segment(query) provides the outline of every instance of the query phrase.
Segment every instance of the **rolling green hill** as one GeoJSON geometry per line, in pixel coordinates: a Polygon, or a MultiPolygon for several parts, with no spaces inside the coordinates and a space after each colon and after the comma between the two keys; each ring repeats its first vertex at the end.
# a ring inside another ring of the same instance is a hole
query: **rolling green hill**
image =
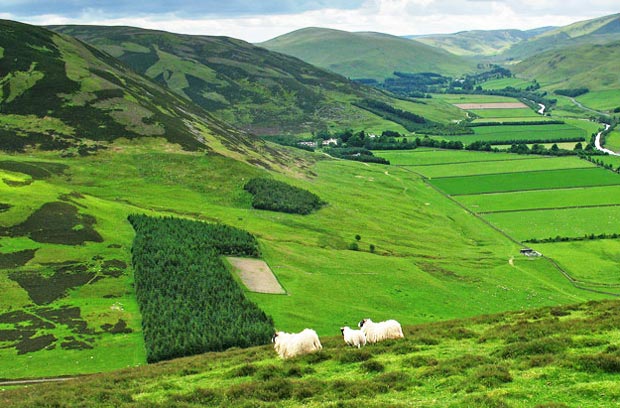
{"type": "Polygon", "coordinates": [[[620,39],[620,13],[589,20],[579,22],[566,26],[557,28],[515,44],[503,53],[502,57],[514,60],[522,60],[548,50],[552,50],[571,46],[584,45],[603,44],[620,39]]]}
{"type": "Polygon", "coordinates": [[[88,154],[107,147],[108,143],[121,138],[132,139],[148,137],[164,138],[170,143],[180,144],[186,150],[212,151],[240,159],[254,161],[266,167],[281,167],[274,158],[280,153],[219,119],[187,100],[180,97],[129,69],[110,56],[71,37],[55,33],[42,28],[10,21],[2,20],[0,24],[0,48],[2,52],[0,60],[0,149],[7,151],[22,151],[35,146],[45,150],[62,150],[65,155],[88,154]]]}
{"type": "Polygon", "coordinates": [[[76,26],[56,26],[51,28],[59,32],[74,36],[114,56],[138,72],[173,90],[176,94],[192,101],[218,117],[242,128],[258,134],[309,133],[332,125],[342,128],[359,126],[360,124],[377,122],[379,118],[355,106],[351,102],[370,97],[387,98],[371,88],[363,87],[340,76],[315,67],[297,59],[261,48],[240,40],[225,37],[193,36],[128,27],[76,26]]]}
{"type": "Polygon", "coordinates": [[[445,34],[422,36],[411,36],[407,37],[428,45],[443,49],[455,55],[468,56],[487,56],[496,55],[506,50],[512,45],[517,44],[542,32],[553,29],[550,27],[525,31],[519,30],[479,30],[465,31],[452,34],[445,34]]]}
{"type": "Polygon", "coordinates": [[[256,347],[244,350],[235,349],[220,353],[210,353],[149,366],[70,380],[59,384],[42,384],[1,391],[0,398],[6,406],[17,407],[61,406],[66,407],[167,407],[172,406],[193,407],[216,406],[239,407],[255,406],[308,407],[515,407],[600,407],[615,406],[620,395],[617,385],[620,364],[619,321],[620,303],[608,301],[548,308],[430,324],[404,327],[405,338],[369,345],[359,350],[346,346],[339,335],[321,337],[323,351],[284,361],[278,359],[271,346],[256,347]]]}
{"type": "Polygon", "coordinates": [[[259,44],[262,47],[294,56],[312,64],[355,79],[362,78],[369,78],[380,80],[391,77],[394,71],[407,72],[433,72],[453,76],[458,76],[475,70],[474,64],[460,57],[416,41],[384,34],[369,32],[354,33],[324,28],[304,28],[259,44]]]}
{"type": "Polygon", "coordinates": [[[582,100],[585,106],[593,105],[594,109],[611,110],[618,106],[620,91],[620,77],[617,73],[617,63],[620,59],[620,40],[602,45],[583,45],[568,47],[547,51],[526,59],[518,64],[512,67],[513,73],[522,78],[535,79],[547,90],[586,88],[590,91],[577,99],[582,100]]]}

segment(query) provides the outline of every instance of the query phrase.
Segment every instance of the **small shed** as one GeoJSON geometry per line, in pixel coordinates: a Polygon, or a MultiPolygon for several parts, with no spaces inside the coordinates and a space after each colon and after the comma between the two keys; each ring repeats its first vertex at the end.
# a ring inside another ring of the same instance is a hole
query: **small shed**
{"type": "Polygon", "coordinates": [[[539,252],[530,248],[525,248],[520,250],[520,253],[525,256],[532,257],[538,257],[543,255],[539,252]]]}

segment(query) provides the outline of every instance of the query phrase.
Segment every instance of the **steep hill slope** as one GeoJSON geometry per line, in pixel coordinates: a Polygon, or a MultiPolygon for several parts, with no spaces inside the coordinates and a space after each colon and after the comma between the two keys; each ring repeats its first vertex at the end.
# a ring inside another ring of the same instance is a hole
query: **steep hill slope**
{"type": "Polygon", "coordinates": [[[543,33],[514,45],[504,52],[503,57],[512,59],[521,60],[539,53],[549,50],[579,45],[592,44],[604,44],[611,41],[620,40],[620,13],[589,20],[579,22],[566,26],[557,28],[543,33]]]}
{"type": "Polygon", "coordinates": [[[271,346],[207,354],[154,365],[76,379],[59,384],[40,384],[1,392],[0,399],[6,406],[19,407],[50,406],[113,406],[117,407],[172,406],[194,407],[213,406],[242,407],[253,406],[320,407],[361,406],[384,407],[432,406],[453,407],[558,407],[615,406],[619,396],[617,377],[620,367],[619,318],[620,302],[614,301],[548,308],[430,324],[404,327],[405,338],[369,345],[360,350],[346,346],[340,337],[322,337],[323,351],[285,361],[277,359],[271,346]]]}
{"type": "Polygon", "coordinates": [[[567,89],[585,87],[593,91],[599,90],[620,89],[620,77],[617,70],[618,61],[620,61],[620,40],[602,45],[582,45],[550,50],[526,59],[511,68],[518,76],[537,80],[544,86],[554,89],[567,89]]]}
{"type": "Polygon", "coordinates": [[[432,72],[454,76],[473,71],[475,65],[460,57],[416,41],[384,34],[369,32],[354,33],[324,28],[304,28],[259,44],[261,47],[295,56],[305,61],[352,78],[369,78],[380,80],[391,77],[394,71],[407,72],[432,72]]]}
{"type": "Polygon", "coordinates": [[[71,37],[58,34],[43,28],[2,20],[0,24],[0,109],[0,149],[11,151],[21,151],[34,145],[46,150],[64,150],[66,154],[85,154],[94,151],[119,138],[162,137],[171,143],[176,143],[189,150],[210,150],[243,160],[254,160],[266,167],[279,166],[274,159],[279,153],[241,131],[232,127],[194,104],[132,71],[110,56],[71,37]]]}
{"type": "Polygon", "coordinates": [[[519,30],[479,30],[465,31],[452,34],[443,34],[423,36],[408,36],[407,38],[413,39],[425,44],[443,49],[455,55],[468,56],[486,56],[495,55],[506,50],[512,45],[517,44],[542,32],[553,29],[552,27],[547,27],[538,29],[525,31],[519,30]]]}
{"type": "Polygon", "coordinates": [[[224,37],[192,36],[128,27],[68,26],[50,27],[59,32],[74,36],[116,57],[137,71],[168,87],[177,94],[196,103],[224,120],[259,134],[277,134],[285,132],[310,132],[333,123],[346,127],[365,120],[368,114],[349,102],[379,94],[373,90],[351,82],[340,76],[315,67],[297,59],[258,47],[240,40],[224,37]]]}

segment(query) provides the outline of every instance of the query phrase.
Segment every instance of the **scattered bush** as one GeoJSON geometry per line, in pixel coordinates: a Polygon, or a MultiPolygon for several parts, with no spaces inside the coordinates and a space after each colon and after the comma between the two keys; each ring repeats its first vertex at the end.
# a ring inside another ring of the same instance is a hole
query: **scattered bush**
{"type": "Polygon", "coordinates": [[[368,360],[363,362],[360,366],[361,370],[367,372],[380,372],[384,371],[385,367],[383,364],[375,360],[368,360]]]}

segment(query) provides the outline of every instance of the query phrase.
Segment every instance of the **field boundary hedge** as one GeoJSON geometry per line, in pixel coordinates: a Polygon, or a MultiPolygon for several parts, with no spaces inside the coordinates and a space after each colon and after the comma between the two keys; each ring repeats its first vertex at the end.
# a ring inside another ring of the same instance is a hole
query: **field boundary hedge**
{"type": "Polygon", "coordinates": [[[257,305],[246,298],[243,290],[235,280],[222,260],[220,255],[231,255],[255,257],[259,255],[258,243],[252,235],[245,231],[222,224],[212,224],[171,217],[157,218],[144,215],[131,215],[127,218],[137,232],[131,249],[134,272],[136,295],[142,316],[142,323],[148,363],[212,351],[222,351],[232,347],[246,347],[268,343],[274,331],[273,322],[257,305]]]}

